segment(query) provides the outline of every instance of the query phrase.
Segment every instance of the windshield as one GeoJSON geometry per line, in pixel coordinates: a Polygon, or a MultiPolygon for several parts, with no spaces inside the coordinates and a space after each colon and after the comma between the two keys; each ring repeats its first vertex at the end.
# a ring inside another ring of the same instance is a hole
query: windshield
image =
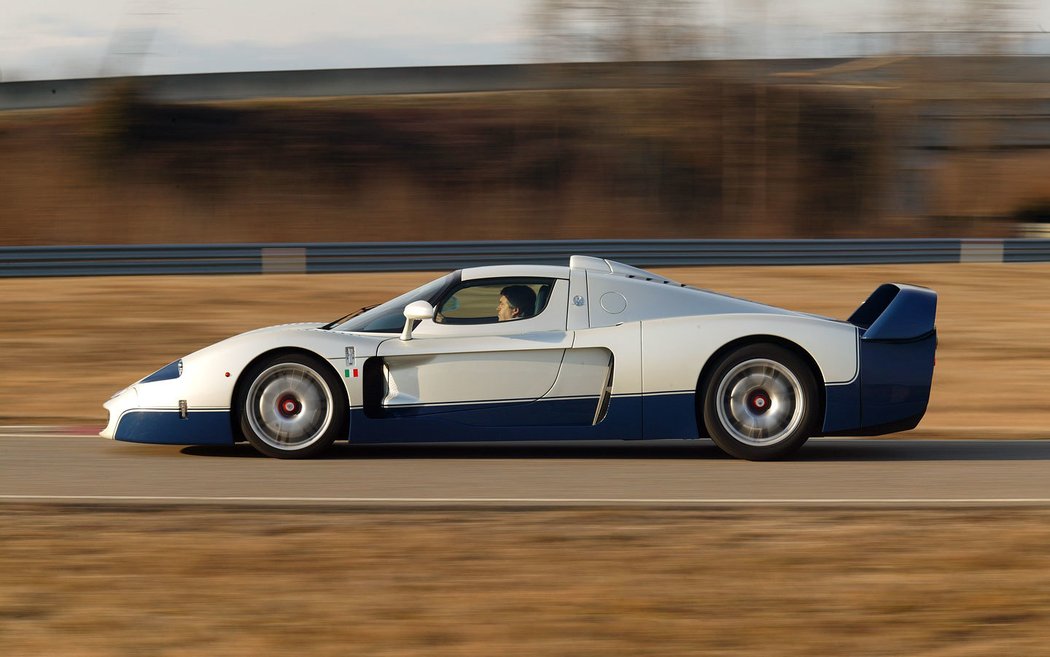
{"type": "Polygon", "coordinates": [[[353,314],[345,320],[331,328],[336,331],[351,332],[400,333],[405,323],[404,309],[407,304],[417,300],[425,300],[432,304],[436,303],[441,292],[458,278],[458,271],[428,283],[382,304],[353,314]]]}

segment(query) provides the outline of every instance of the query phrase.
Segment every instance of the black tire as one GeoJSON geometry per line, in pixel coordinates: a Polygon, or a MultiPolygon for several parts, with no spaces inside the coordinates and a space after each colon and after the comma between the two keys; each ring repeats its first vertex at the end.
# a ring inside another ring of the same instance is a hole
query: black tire
{"type": "Polygon", "coordinates": [[[794,353],[780,346],[762,343],[745,346],[723,357],[702,384],[703,405],[702,412],[703,422],[715,444],[729,455],[746,460],[768,460],[782,458],[793,453],[806,442],[819,415],[819,398],[815,377],[809,366],[794,353]]]}
{"type": "Polygon", "coordinates": [[[243,375],[234,402],[238,425],[244,437],[257,450],[267,456],[285,459],[302,459],[314,457],[326,451],[337,438],[345,437],[347,432],[348,404],[342,383],[329,365],[319,358],[299,353],[274,355],[254,363],[243,375]]]}

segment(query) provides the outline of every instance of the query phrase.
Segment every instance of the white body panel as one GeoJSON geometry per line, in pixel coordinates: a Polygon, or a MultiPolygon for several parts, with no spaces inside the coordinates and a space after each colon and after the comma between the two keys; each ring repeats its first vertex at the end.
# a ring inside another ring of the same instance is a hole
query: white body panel
{"type": "Polygon", "coordinates": [[[565,352],[557,379],[551,389],[544,395],[548,398],[568,398],[601,395],[610,382],[614,363],[612,352],[608,348],[600,347],[598,348],[574,348],[565,352]]]}
{"type": "Polygon", "coordinates": [[[723,346],[745,336],[770,336],[794,343],[806,351],[817,364],[824,384],[848,383],[857,376],[857,330],[851,325],[801,316],[742,314],[652,320],[644,324],[642,332],[642,359],[645,364],[643,383],[643,392],[691,391],[696,389],[701,371],[711,356],[723,346]]]}
{"type": "MultiPolygon", "coordinates": [[[[347,334],[319,330],[320,323],[305,323],[274,326],[242,333],[182,357],[184,372],[179,378],[144,383],[140,381],[114,395],[104,406],[109,412],[109,422],[101,435],[113,439],[120,416],[131,410],[178,411],[180,401],[185,401],[190,413],[229,409],[238,378],[248,364],[264,353],[281,348],[298,349],[313,353],[329,361],[335,371],[344,371],[346,347],[354,344],[358,360],[375,354],[376,346],[389,336],[356,335],[349,339],[347,334]]],[[[352,405],[355,399],[360,399],[360,379],[347,378],[347,393],[352,405]]]]}
{"type": "Polygon", "coordinates": [[[383,401],[384,406],[483,402],[522,399],[540,399],[555,385],[565,352],[572,345],[572,335],[563,331],[546,331],[515,336],[435,338],[416,338],[409,341],[389,340],[380,345],[379,353],[385,364],[388,392],[383,401]]]}
{"type": "Polygon", "coordinates": [[[578,331],[574,344],[575,349],[604,348],[610,351],[613,359],[612,392],[613,396],[640,395],[642,390],[641,325],[636,322],[628,324],[578,331]]]}

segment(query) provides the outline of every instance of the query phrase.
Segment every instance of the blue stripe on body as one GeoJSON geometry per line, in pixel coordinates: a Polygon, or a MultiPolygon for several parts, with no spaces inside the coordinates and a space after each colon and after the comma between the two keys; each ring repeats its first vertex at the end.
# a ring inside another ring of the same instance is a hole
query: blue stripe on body
{"type": "MultiPolygon", "coordinates": [[[[684,438],[697,438],[697,431],[694,400],[691,392],[656,395],[631,395],[613,396],[604,419],[596,425],[592,424],[598,401],[598,397],[549,399],[513,405],[464,404],[440,414],[419,415],[396,413],[392,416],[377,418],[366,416],[362,408],[351,408],[350,439],[354,443],[562,440],[622,440],[684,438]]],[[[133,410],[125,413],[118,422],[115,439],[122,441],[161,444],[233,444],[229,410],[209,411],[191,410],[185,420],[179,418],[176,410],[133,410]]]]}
{"type": "Polygon", "coordinates": [[[596,425],[592,424],[598,398],[549,399],[509,406],[495,406],[480,404],[465,404],[454,412],[422,415],[399,414],[379,418],[367,417],[359,407],[351,410],[350,441],[356,443],[410,442],[455,442],[553,440],[602,440],[635,439],[641,437],[641,396],[611,398],[606,418],[596,425]]]}
{"type": "Polygon", "coordinates": [[[436,414],[413,414],[399,408],[383,418],[368,418],[360,408],[352,409],[350,441],[362,443],[559,440],[581,440],[694,439],[698,437],[694,394],[691,390],[672,393],[639,395],[613,395],[604,419],[596,425],[592,424],[598,401],[598,397],[548,399],[508,406],[465,404],[451,412],[436,414]]]}
{"type": "Polygon", "coordinates": [[[114,438],[120,441],[142,443],[184,445],[228,445],[234,443],[229,410],[204,411],[200,410],[191,410],[185,419],[181,419],[177,410],[132,410],[123,414],[119,419],[114,438]]]}
{"type": "Polygon", "coordinates": [[[695,439],[699,437],[697,420],[696,395],[692,390],[673,393],[645,394],[642,405],[644,422],[644,431],[641,437],[647,439],[670,439],[674,438],[695,439]]]}
{"type": "Polygon", "coordinates": [[[825,415],[822,432],[827,433],[832,433],[859,427],[861,416],[861,385],[859,376],[848,384],[830,385],[825,386],[825,415]]]}
{"type": "Polygon", "coordinates": [[[592,424],[597,408],[598,396],[572,398],[557,398],[534,400],[503,400],[481,403],[449,403],[438,405],[420,405],[387,407],[383,409],[383,419],[418,417],[439,418],[472,426],[484,427],[531,426],[588,426],[592,424]]]}

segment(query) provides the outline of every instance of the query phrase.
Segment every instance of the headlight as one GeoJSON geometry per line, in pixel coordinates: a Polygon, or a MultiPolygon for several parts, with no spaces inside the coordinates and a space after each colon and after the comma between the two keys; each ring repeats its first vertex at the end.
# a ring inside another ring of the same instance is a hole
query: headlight
{"type": "Polygon", "coordinates": [[[183,372],[183,361],[180,359],[167,365],[141,380],[141,383],[146,383],[174,379],[179,378],[183,372]]]}

